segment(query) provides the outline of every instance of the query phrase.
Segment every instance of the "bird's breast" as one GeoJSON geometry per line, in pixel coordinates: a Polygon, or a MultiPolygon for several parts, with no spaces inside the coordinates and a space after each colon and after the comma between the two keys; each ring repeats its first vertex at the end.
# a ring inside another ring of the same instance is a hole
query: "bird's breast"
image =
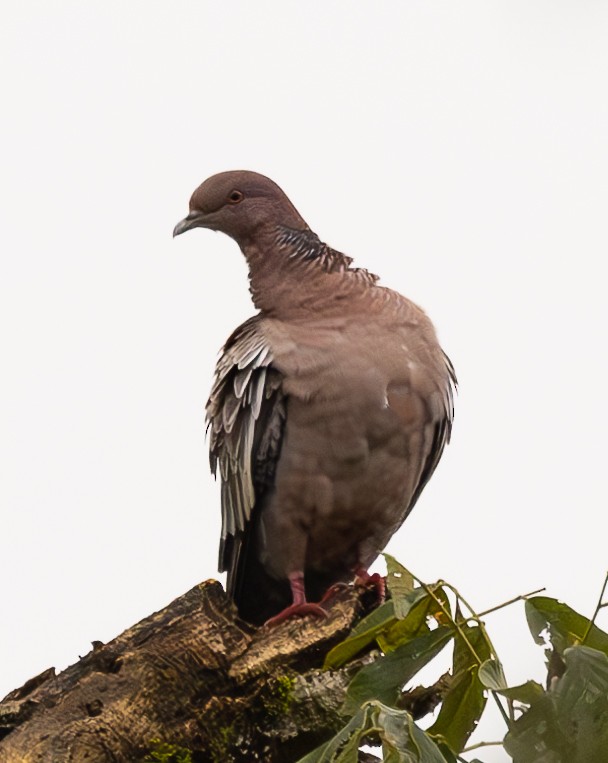
{"type": "Polygon", "coordinates": [[[292,556],[284,552],[285,540],[303,533],[307,539],[307,565],[316,569],[349,569],[358,561],[369,562],[383,547],[404,518],[420,480],[422,470],[432,446],[435,423],[442,414],[440,386],[445,383],[437,361],[439,349],[422,341],[417,326],[397,324],[391,332],[375,321],[350,321],[305,323],[289,326],[269,325],[267,336],[273,352],[273,363],[282,374],[286,405],[286,420],[273,494],[263,515],[268,532],[267,562],[278,576],[290,571],[292,556]]]}

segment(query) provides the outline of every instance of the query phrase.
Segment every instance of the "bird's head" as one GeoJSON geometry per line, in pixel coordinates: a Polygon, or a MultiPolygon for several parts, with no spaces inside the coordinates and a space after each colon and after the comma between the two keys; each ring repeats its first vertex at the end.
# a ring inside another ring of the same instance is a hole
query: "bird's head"
{"type": "Polygon", "coordinates": [[[279,186],[263,175],[249,171],[229,171],[214,175],[203,182],[194,192],[190,200],[190,213],[174,227],[173,237],[196,227],[201,227],[223,232],[242,244],[253,239],[261,227],[272,228],[279,225],[297,229],[306,229],[307,225],[279,186]]]}

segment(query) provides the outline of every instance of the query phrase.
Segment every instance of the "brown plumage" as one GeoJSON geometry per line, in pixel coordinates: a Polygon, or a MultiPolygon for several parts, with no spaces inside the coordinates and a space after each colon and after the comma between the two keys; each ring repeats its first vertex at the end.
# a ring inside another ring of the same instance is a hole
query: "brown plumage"
{"type": "Polygon", "coordinates": [[[450,435],[455,378],[452,365],[439,346],[433,326],[422,310],[398,293],[378,285],[376,275],[351,266],[351,259],[320,242],[279,187],[268,178],[253,172],[239,171],[218,174],[205,181],[192,195],[189,215],[175,227],[174,236],[197,226],[222,231],[236,240],[248,262],[251,294],[259,313],[237,328],[227,342],[217,366],[215,381],[207,406],[212,470],[220,472],[222,487],[222,534],[219,567],[228,572],[227,588],[245,619],[258,624],[289,606],[288,613],[320,612],[318,607],[304,602],[317,601],[331,584],[366,575],[367,570],[412,509],[437,464],[450,435]]]}

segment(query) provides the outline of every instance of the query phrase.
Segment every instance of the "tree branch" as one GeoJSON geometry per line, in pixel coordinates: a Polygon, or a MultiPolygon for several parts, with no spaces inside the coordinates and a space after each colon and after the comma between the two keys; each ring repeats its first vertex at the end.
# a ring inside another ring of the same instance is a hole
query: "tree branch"
{"type": "Polygon", "coordinates": [[[293,762],[336,732],[345,723],[339,712],[349,680],[363,662],[373,659],[367,656],[335,671],[320,671],[325,652],[346,636],[363,609],[359,591],[351,588],[336,593],[327,620],[308,618],[292,620],[271,629],[255,629],[240,621],[218,582],[209,581],[198,586],[105,645],[95,641],[91,652],[57,676],[52,668],[11,693],[0,704],[0,762],[5,763],[31,763],[49,760],[69,760],[75,763],[108,763],[112,761],[144,761],[157,744],[174,745],[190,752],[191,761],[266,761],[270,763],[293,762]]]}

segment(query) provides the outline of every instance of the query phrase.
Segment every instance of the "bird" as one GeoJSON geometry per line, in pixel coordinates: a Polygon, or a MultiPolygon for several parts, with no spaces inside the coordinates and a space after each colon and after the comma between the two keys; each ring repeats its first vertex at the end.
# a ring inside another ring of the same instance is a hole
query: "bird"
{"type": "Polygon", "coordinates": [[[234,330],[221,351],[206,409],[211,471],[221,479],[222,527],[218,570],[227,572],[227,590],[241,618],[255,625],[276,624],[297,615],[326,616],[326,592],[340,584],[379,582],[368,570],[411,511],[435,469],[450,438],[454,413],[455,372],[425,311],[399,293],[379,284],[379,277],[354,265],[352,258],[326,245],[309,227],[282,189],[268,177],[252,171],[238,170],[218,173],[205,180],[191,195],[188,215],[174,227],[174,237],[197,227],[225,233],[239,245],[248,265],[250,293],[257,313],[234,330]]]}

